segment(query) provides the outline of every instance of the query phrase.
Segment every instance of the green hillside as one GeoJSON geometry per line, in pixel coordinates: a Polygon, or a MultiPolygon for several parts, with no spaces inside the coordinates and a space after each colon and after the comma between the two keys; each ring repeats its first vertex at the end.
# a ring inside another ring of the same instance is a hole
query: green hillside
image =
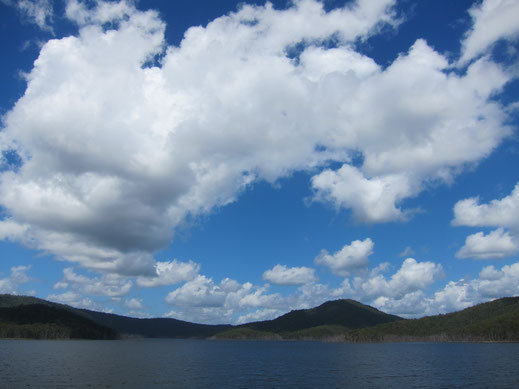
{"type": "Polygon", "coordinates": [[[7,307],[0,307],[0,338],[22,338],[45,339],[113,339],[117,338],[117,332],[110,328],[98,324],[80,315],[74,313],[68,310],[46,304],[24,304],[22,305],[7,307]]]}
{"type": "Polygon", "coordinates": [[[30,296],[25,296],[5,294],[0,294],[0,308],[5,307],[12,307],[22,305],[36,304],[40,304],[52,306],[60,306],[64,308],[69,306],[60,304],[54,303],[38,298],[30,296]]]}
{"type": "Polygon", "coordinates": [[[456,312],[447,314],[407,320],[352,331],[346,334],[344,340],[349,341],[402,341],[411,340],[452,341],[519,341],[519,297],[510,297],[484,303],[456,312]]]}
{"type": "Polygon", "coordinates": [[[122,336],[131,336],[165,338],[206,338],[231,328],[231,325],[207,325],[194,323],[168,318],[141,319],[83,309],[79,309],[64,305],[29,296],[17,296],[4,294],[0,296],[0,307],[13,307],[22,305],[37,304],[49,306],[63,309],[92,321],[99,325],[111,328],[122,336]]]}

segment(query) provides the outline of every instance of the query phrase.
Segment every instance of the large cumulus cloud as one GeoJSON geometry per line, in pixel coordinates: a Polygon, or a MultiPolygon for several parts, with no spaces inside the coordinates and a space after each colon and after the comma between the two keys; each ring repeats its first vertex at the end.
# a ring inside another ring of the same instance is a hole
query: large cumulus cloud
{"type": "MultiPolygon", "coordinates": [[[[460,168],[487,156],[510,131],[504,124],[506,110],[491,98],[512,76],[485,57],[471,64],[465,73],[451,71],[449,61],[421,39],[386,69],[354,49],[354,42],[379,32],[382,24],[394,24],[391,0],[363,1],[328,12],[316,0],[299,0],[286,10],[245,5],[239,10],[210,22],[206,27],[190,27],[179,47],[168,46],[164,39],[165,24],[155,11],[140,11],[128,2],[99,2],[92,9],[77,1],[68,1],[66,16],[80,27],[77,35],[47,41],[27,77],[27,90],[5,117],[0,138],[1,150],[15,150],[21,158],[21,166],[0,174],[0,203],[8,214],[0,224],[1,237],[21,242],[87,268],[121,275],[156,276],[159,268],[152,254],[169,243],[175,230],[188,216],[196,216],[234,201],[245,187],[258,180],[273,182],[297,170],[319,169],[311,182],[316,199],[351,209],[358,222],[402,220],[409,216],[401,201],[420,193],[432,181],[450,181],[460,168]],[[326,168],[331,160],[343,165],[337,170],[326,168]],[[360,155],[362,163],[353,163],[352,157],[360,155]]],[[[141,283],[154,284],[149,278],[141,278],[141,283]]]]}

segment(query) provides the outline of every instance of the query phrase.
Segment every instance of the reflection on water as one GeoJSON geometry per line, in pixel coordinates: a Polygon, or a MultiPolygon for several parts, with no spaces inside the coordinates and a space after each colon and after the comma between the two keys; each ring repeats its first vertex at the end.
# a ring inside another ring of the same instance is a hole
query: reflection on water
{"type": "Polygon", "coordinates": [[[0,388],[70,388],[74,387],[117,388],[281,388],[350,388],[369,387],[392,388],[493,387],[512,388],[519,384],[519,344],[405,343],[383,344],[361,344],[271,341],[215,341],[159,339],[140,339],[119,341],[60,341],[0,340],[0,388]]]}

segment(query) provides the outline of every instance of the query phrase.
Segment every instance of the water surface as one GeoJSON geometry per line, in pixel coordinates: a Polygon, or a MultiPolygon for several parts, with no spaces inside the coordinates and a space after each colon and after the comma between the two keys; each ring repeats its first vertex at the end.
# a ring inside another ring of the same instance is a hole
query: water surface
{"type": "Polygon", "coordinates": [[[399,343],[363,344],[274,341],[223,341],[156,339],[139,339],[118,341],[64,341],[0,340],[0,388],[156,388],[371,388],[508,388],[519,387],[519,344],[421,343],[399,343]]]}

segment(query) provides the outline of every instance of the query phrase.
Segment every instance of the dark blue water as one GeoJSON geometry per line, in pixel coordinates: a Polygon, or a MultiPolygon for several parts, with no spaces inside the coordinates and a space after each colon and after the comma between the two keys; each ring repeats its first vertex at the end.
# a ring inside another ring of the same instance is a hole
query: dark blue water
{"type": "Polygon", "coordinates": [[[406,343],[374,344],[323,343],[315,342],[166,340],[165,340],[142,339],[118,341],[56,341],[0,340],[0,388],[156,388],[383,388],[519,388],[519,344],[406,343]]]}

